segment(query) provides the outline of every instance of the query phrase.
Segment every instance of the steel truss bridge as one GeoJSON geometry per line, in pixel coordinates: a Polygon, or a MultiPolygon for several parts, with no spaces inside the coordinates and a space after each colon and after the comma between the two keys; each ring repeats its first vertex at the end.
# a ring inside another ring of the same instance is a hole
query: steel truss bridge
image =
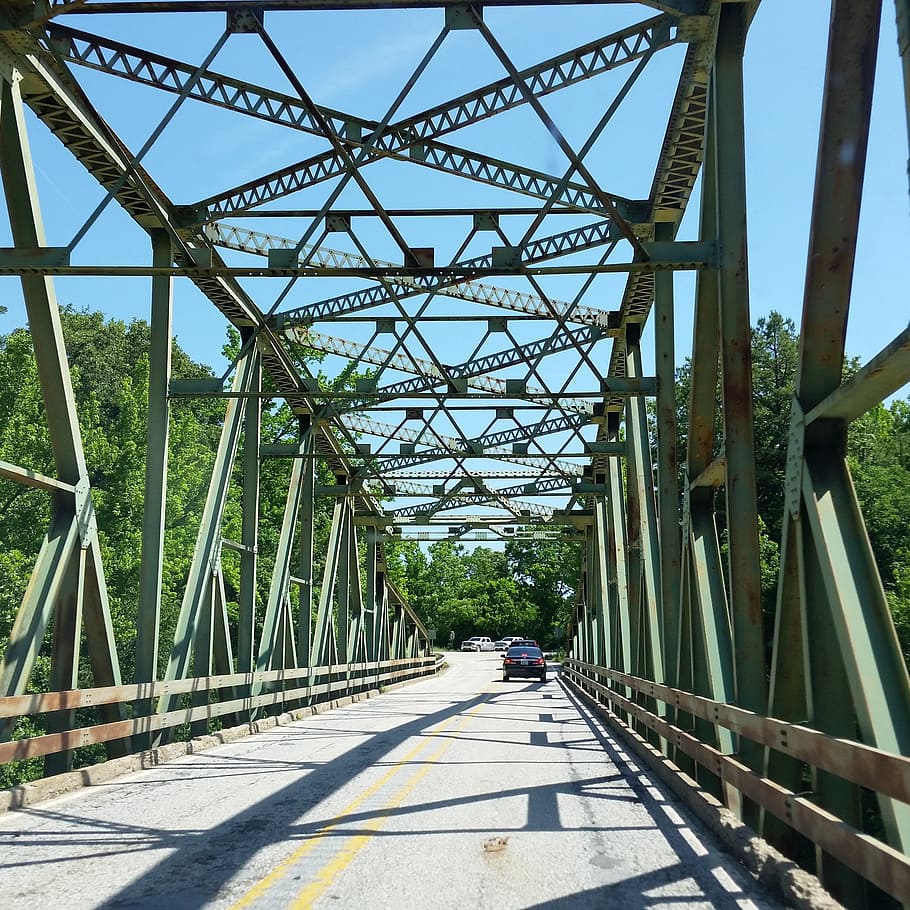
{"type": "MultiPolygon", "coordinates": [[[[104,742],[111,756],[149,748],[189,722],[191,732],[431,671],[428,631],[387,577],[389,540],[572,538],[584,553],[565,679],[613,712],[616,724],[643,740],[788,855],[808,865],[843,902],[860,907],[868,883],[910,905],[910,685],[844,456],[847,425],[910,380],[910,330],[903,332],[846,382],[842,378],[881,8],[881,0],[833,0],[796,388],[792,411],[776,617],[768,666],[761,608],[752,406],[742,61],[757,0],[590,1],[609,27],[602,36],[529,62],[507,35],[518,8],[559,16],[567,7],[535,0],[458,3],[435,0],[6,0],[0,4],[0,166],[13,243],[0,251],[0,275],[20,277],[44,398],[56,472],[51,477],[26,464],[0,463],[2,478],[46,492],[52,516],[0,666],[0,762],[43,756],[48,775],[68,770],[77,746],[104,742]],[[122,679],[107,596],[106,574],[54,287],[74,275],[105,283],[138,276],[150,282],[151,365],[135,680],[122,679]],[[302,76],[309,16],[353,17],[364,9],[434,24],[389,103],[371,117],[322,106],[302,76]],[[170,407],[192,395],[224,400],[223,427],[167,666],[158,668],[170,407]],[[45,127],[95,182],[99,203],[73,215],[80,226],[68,243],[45,235],[28,133],[45,127]],[[240,351],[222,377],[177,381],[171,374],[175,288],[240,332],[240,351]],[[661,65],[665,102],[635,111],[642,121],[660,116],[649,189],[628,192],[611,162],[613,120],[637,99],[635,84],[661,65]],[[695,273],[688,449],[676,452],[674,273],[695,273]],[[261,174],[252,155],[237,186],[201,157],[212,109],[234,138],[255,127],[284,163],[261,174]],[[260,468],[271,457],[291,460],[290,483],[268,590],[257,590],[260,468]],[[146,245],[135,258],[89,242],[107,211],[128,215],[146,245]],[[319,496],[334,503],[324,573],[314,580],[313,513],[319,496]],[[229,625],[222,560],[228,550],[241,564],[235,642],[229,625]],[[295,422],[279,439],[262,434],[262,401],[287,402],[295,422]],[[221,529],[234,475],[242,477],[242,536],[225,540],[221,529]],[[182,143],[183,159],[154,154],[187,116],[199,117],[199,139],[182,143]],[[348,385],[328,384],[313,370],[313,352],[350,368],[348,385]],[[26,694],[48,634],[52,691],[26,694]],[[11,738],[17,717],[45,715],[44,735],[11,738]],[[679,230],[697,179],[701,186],[697,229],[679,230]],[[864,831],[861,795],[875,794],[877,829],[864,831]],[[90,659],[93,688],[78,686],[82,639],[90,659]],[[654,333],[653,376],[641,349],[646,330],[654,333]],[[452,44],[488,60],[474,71],[452,44]],[[722,556],[715,514],[721,507],[728,537],[722,556]],[[570,113],[584,121],[570,136],[558,124],[570,113]],[[116,124],[125,108],[134,118],[128,137],[116,124]],[[198,180],[175,180],[189,157],[198,180]]],[[[897,0],[903,73],[910,72],[907,1],[897,0]]]]}

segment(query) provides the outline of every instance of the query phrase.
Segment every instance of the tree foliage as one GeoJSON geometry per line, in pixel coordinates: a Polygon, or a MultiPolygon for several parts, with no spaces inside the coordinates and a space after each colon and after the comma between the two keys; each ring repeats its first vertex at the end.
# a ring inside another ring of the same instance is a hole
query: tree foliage
{"type": "Polygon", "coordinates": [[[496,638],[507,635],[525,635],[536,639],[546,646],[555,646],[562,640],[578,580],[579,550],[577,543],[557,540],[515,540],[507,543],[503,551],[480,546],[470,549],[454,541],[435,542],[425,552],[416,541],[405,541],[387,546],[390,575],[428,625],[437,630],[437,641],[447,642],[453,632],[456,643],[478,633],[496,638]]]}

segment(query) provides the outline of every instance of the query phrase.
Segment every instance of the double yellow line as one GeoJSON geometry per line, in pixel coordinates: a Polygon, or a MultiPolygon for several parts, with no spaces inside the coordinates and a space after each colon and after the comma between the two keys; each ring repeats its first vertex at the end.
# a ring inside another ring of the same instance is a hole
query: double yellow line
{"type": "MultiPolygon", "coordinates": [[[[452,740],[447,740],[428,757],[422,767],[396,791],[372,822],[370,832],[349,837],[330,860],[321,868],[312,881],[303,888],[289,905],[292,910],[301,910],[311,907],[363,848],[384,826],[393,810],[398,807],[429,772],[435,763],[452,744],[452,740]]],[[[410,764],[412,760],[430,745],[430,738],[422,741],[403,758],[395,763],[380,779],[364,791],[330,822],[324,826],[231,906],[231,910],[241,910],[248,907],[291,872],[297,863],[310,853],[352,814],[410,764]]],[[[463,729],[482,706],[482,702],[463,715],[455,715],[428,733],[426,737],[434,737],[446,732],[455,733],[463,729]]]]}

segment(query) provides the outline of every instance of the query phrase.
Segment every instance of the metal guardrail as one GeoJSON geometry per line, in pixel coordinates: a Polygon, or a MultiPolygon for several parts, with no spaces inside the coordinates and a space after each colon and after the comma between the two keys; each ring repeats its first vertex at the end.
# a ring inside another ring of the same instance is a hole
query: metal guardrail
{"type": "Polygon", "coordinates": [[[303,701],[313,704],[435,672],[439,669],[435,657],[427,657],[278,670],[259,673],[220,675],[144,684],[74,690],[0,698],[0,719],[118,704],[131,706],[134,711],[144,703],[167,696],[197,695],[228,690],[226,699],[160,713],[141,713],[124,720],[98,724],[0,743],[0,764],[62,752],[81,747],[155,733],[187,724],[233,715],[245,715],[253,719],[258,710],[303,701]]]}
{"type": "Polygon", "coordinates": [[[863,832],[812,802],[811,793],[796,793],[753,771],[736,758],[700,741],[692,733],[647,710],[612,685],[663,703],[670,708],[719,726],[749,740],[886,796],[910,804],[910,758],[847,740],[832,737],[802,725],[784,722],[624,673],[568,658],[562,666],[565,677],[597,700],[625,713],[719,778],[879,888],[910,906],[910,857],[869,834],[863,832]]]}

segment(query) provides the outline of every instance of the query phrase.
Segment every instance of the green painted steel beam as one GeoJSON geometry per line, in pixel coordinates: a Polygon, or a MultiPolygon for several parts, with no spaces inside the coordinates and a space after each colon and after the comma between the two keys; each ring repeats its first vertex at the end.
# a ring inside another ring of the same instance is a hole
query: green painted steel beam
{"type": "MultiPolygon", "coordinates": [[[[167,481],[169,420],[168,384],[170,380],[173,332],[172,319],[172,280],[163,275],[152,280],[150,349],[145,491],[144,495],[135,677],[137,683],[157,681],[158,675],[158,653],[164,548],[164,535],[167,481]]],[[[155,264],[172,262],[172,240],[164,231],[152,233],[152,257],[155,264]]],[[[151,707],[149,702],[144,707],[148,713],[151,707]]]]}
{"type": "MultiPolygon", "coordinates": [[[[716,63],[712,81],[712,132],[718,213],[717,222],[720,256],[719,283],[722,382],[725,432],[726,490],[729,541],[730,603],[734,638],[737,704],[761,714],[766,710],[766,691],[763,634],[752,407],[752,369],[746,222],[745,150],[742,61],[746,31],[746,9],[740,4],[725,4],[721,7],[716,63]]],[[[760,768],[761,752],[745,744],[744,760],[753,768],[760,768]]]]}

